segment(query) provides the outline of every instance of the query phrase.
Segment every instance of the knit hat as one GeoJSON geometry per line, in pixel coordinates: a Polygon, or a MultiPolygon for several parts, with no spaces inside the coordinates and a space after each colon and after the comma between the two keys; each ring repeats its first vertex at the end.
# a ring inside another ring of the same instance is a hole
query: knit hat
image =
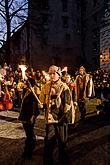
{"type": "Polygon", "coordinates": [[[53,73],[57,73],[60,77],[61,75],[61,68],[54,65],[50,66],[48,73],[50,74],[53,73]]]}

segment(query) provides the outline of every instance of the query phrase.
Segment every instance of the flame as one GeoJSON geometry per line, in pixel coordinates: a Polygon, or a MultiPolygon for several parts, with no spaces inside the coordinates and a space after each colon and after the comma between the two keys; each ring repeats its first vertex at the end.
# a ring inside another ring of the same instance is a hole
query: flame
{"type": "Polygon", "coordinates": [[[67,72],[67,69],[69,68],[65,67],[62,69],[62,72],[65,71],[67,72]]]}
{"type": "Polygon", "coordinates": [[[25,74],[26,69],[27,69],[26,65],[19,65],[19,68],[21,68],[22,74],[23,81],[26,75],[25,74]]]}
{"type": "Polygon", "coordinates": [[[50,78],[49,74],[44,71],[42,71],[43,76],[44,75],[46,80],[49,80],[50,78]]]}

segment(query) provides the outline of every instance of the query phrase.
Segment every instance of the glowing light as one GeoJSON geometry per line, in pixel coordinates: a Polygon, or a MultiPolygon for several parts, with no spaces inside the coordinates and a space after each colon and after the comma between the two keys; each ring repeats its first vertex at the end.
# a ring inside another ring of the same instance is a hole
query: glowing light
{"type": "Polygon", "coordinates": [[[24,81],[25,76],[26,78],[25,72],[27,68],[25,65],[19,65],[19,68],[21,68],[22,73],[22,77],[24,81]]]}
{"type": "Polygon", "coordinates": [[[50,80],[50,78],[49,74],[44,71],[42,71],[42,73],[45,77],[46,80],[50,80]]]}
{"type": "Polygon", "coordinates": [[[65,67],[62,69],[62,72],[65,71],[67,72],[67,69],[69,68],[65,67]]]}

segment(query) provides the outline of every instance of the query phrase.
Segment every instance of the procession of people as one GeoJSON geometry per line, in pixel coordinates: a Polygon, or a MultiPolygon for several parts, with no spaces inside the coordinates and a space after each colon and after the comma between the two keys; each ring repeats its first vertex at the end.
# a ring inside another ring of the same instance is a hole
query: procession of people
{"type": "MultiPolygon", "coordinates": [[[[35,71],[31,68],[24,66],[25,68],[24,72],[19,65],[16,70],[4,63],[4,65],[0,70],[0,110],[12,110],[19,109],[19,116],[18,118],[22,123],[26,136],[24,151],[22,157],[31,159],[34,148],[35,148],[36,140],[34,132],[34,127],[35,121],[37,117],[42,112],[44,113],[45,127],[45,133],[46,131],[44,142],[44,154],[43,152],[44,165],[52,165],[54,161],[53,158],[53,153],[55,145],[58,145],[59,157],[61,164],[65,165],[69,163],[67,150],[68,136],[68,124],[74,125],[76,119],[76,115],[79,114],[80,121],[85,121],[86,115],[86,109],[85,105],[90,99],[97,98],[100,102],[98,109],[103,109],[105,114],[106,112],[105,107],[103,108],[104,102],[107,103],[107,108],[110,107],[110,74],[100,69],[96,71],[92,72],[87,72],[84,66],[80,66],[78,71],[72,76],[67,69],[61,69],[61,67],[54,65],[52,65],[49,67],[47,72],[39,70],[35,71]]],[[[107,110],[107,116],[110,114],[107,110]]]]}

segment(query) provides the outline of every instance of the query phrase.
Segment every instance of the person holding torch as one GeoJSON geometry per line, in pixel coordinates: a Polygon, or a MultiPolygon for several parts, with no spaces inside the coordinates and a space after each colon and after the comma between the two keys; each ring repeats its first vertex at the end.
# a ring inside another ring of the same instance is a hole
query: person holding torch
{"type": "Polygon", "coordinates": [[[62,163],[65,164],[67,163],[67,154],[66,150],[67,134],[68,130],[66,129],[68,128],[67,126],[70,121],[71,111],[71,101],[72,99],[69,88],[66,84],[61,81],[61,69],[58,67],[54,65],[51,65],[48,72],[50,79],[44,86],[41,91],[40,97],[39,97],[41,102],[44,104],[46,124],[46,134],[45,138],[44,155],[44,164],[47,165],[52,165],[53,163],[53,153],[54,147],[56,143],[58,144],[59,152],[59,156],[62,163]]]}
{"type": "MultiPolygon", "coordinates": [[[[27,75],[23,74],[24,77],[23,77],[26,82],[26,89],[25,89],[26,91],[24,95],[22,100],[20,113],[18,119],[22,122],[23,128],[25,132],[26,136],[24,148],[24,153],[23,151],[22,157],[25,158],[31,159],[33,151],[35,147],[36,138],[34,132],[34,126],[36,117],[40,114],[39,111],[39,102],[40,102],[38,98],[36,93],[35,92],[35,80],[30,77],[26,77],[26,76],[27,75]]],[[[23,73],[25,73],[24,71],[23,73]]]]}

